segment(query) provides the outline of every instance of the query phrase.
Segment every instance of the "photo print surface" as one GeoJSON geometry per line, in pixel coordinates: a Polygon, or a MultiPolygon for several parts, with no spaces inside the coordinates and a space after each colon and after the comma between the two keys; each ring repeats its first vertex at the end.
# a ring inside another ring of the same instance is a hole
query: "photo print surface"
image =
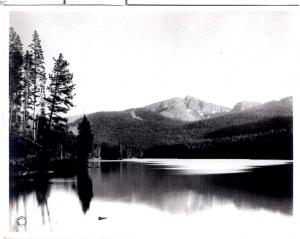
{"type": "Polygon", "coordinates": [[[293,23],[294,13],[287,10],[205,10],[198,8],[163,7],[145,8],[99,7],[41,11],[36,9],[10,11],[9,48],[9,192],[10,232],[17,232],[79,236],[86,235],[104,238],[197,238],[204,236],[211,238],[270,238],[283,238],[292,227],[293,213],[293,95],[296,79],[296,57],[293,23]]]}

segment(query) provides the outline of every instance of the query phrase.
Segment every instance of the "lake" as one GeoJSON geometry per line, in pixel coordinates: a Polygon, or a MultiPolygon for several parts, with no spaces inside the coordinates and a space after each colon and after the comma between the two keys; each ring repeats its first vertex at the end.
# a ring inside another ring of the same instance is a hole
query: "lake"
{"type": "Polygon", "coordinates": [[[37,237],[51,232],[60,236],[71,234],[75,237],[87,237],[96,235],[102,238],[199,238],[207,234],[211,238],[218,238],[230,235],[230,238],[261,238],[286,238],[286,232],[292,228],[293,200],[293,161],[281,160],[259,160],[165,159],[131,159],[119,161],[107,161],[91,160],[87,173],[82,173],[74,177],[31,180],[27,179],[17,183],[11,182],[10,187],[10,231],[25,231],[37,237]],[[26,219],[26,226],[16,226],[16,219],[23,215],[26,219]]]}

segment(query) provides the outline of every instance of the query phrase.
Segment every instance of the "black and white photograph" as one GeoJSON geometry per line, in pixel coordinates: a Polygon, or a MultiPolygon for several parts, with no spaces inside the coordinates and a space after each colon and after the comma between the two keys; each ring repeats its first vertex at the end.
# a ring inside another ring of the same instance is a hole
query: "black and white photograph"
{"type": "Polygon", "coordinates": [[[294,125],[293,102],[299,77],[295,20],[298,13],[287,8],[216,8],[155,6],[151,7],[96,6],[91,7],[53,8],[37,7],[11,8],[9,12],[8,36],[9,96],[8,116],[9,136],[9,232],[16,236],[28,235],[32,238],[91,238],[143,238],[147,239],[184,238],[295,238],[294,205],[294,125]]]}

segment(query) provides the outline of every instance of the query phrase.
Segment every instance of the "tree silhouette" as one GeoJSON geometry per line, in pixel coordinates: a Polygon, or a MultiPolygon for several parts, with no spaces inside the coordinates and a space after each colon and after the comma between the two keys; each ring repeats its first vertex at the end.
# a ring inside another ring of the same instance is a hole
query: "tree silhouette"
{"type": "Polygon", "coordinates": [[[23,81],[24,87],[22,95],[23,113],[23,134],[27,135],[27,127],[29,127],[28,122],[28,121],[30,117],[29,110],[33,110],[33,95],[31,89],[34,79],[34,69],[32,59],[32,57],[28,50],[25,53],[24,57],[23,72],[23,81]]]}
{"type": "Polygon", "coordinates": [[[9,33],[9,108],[10,112],[9,117],[9,129],[17,129],[19,123],[18,117],[18,113],[20,112],[22,92],[23,88],[22,77],[23,53],[23,48],[22,43],[19,36],[11,26],[9,33]]]}
{"type": "Polygon", "coordinates": [[[43,52],[40,39],[38,34],[35,30],[33,34],[32,42],[29,46],[30,50],[30,54],[32,58],[32,62],[33,76],[31,91],[33,99],[33,112],[32,117],[33,127],[33,136],[34,140],[36,140],[37,132],[37,115],[40,111],[44,111],[45,103],[45,94],[46,74],[44,64],[44,59],[43,52]]]}
{"type": "Polygon", "coordinates": [[[60,114],[68,112],[73,105],[72,101],[73,97],[73,93],[72,92],[76,85],[72,83],[73,75],[74,74],[70,73],[68,68],[69,64],[66,60],[63,59],[63,55],[60,53],[58,59],[54,59],[55,62],[52,74],[49,75],[50,80],[50,84],[47,88],[49,91],[50,95],[46,98],[46,102],[48,107],[49,113],[49,121],[48,125],[51,126],[52,121],[56,124],[64,123],[68,120],[60,114]]]}
{"type": "Polygon", "coordinates": [[[78,131],[79,133],[77,137],[77,143],[78,159],[81,160],[82,163],[86,164],[89,154],[92,150],[93,142],[93,135],[90,126],[90,124],[85,114],[81,122],[78,126],[78,131]]]}

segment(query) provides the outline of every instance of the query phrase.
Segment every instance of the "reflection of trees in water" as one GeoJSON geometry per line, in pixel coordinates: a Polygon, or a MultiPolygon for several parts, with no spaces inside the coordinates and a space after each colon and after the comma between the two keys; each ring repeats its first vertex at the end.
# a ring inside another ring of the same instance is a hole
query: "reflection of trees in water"
{"type": "Polygon", "coordinates": [[[48,218],[48,220],[51,228],[51,223],[50,214],[48,206],[47,200],[49,196],[50,187],[49,184],[48,179],[42,179],[41,181],[39,180],[36,181],[40,181],[40,182],[36,184],[35,191],[38,204],[41,208],[42,218],[42,222],[44,226],[45,223],[45,208],[48,218]]]}
{"type": "Polygon", "coordinates": [[[122,162],[112,162],[106,163],[100,162],[100,167],[101,173],[105,174],[116,173],[120,173],[122,169],[122,162]]]}
{"type": "MultiPolygon", "coordinates": [[[[85,213],[89,210],[91,201],[93,197],[116,201],[130,202],[147,204],[160,209],[175,213],[179,212],[192,213],[198,210],[206,209],[212,207],[216,204],[223,204],[232,203],[237,207],[244,209],[264,209],[292,215],[293,197],[292,189],[293,185],[293,170],[292,165],[275,166],[256,169],[251,173],[215,175],[193,175],[175,174],[168,170],[162,170],[161,167],[145,165],[141,163],[123,162],[100,162],[100,168],[93,168],[89,169],[89,174],[86,170],[77,174],[76,182],[72,179],[57,179],[51,183],[60,185],[67,191],[71,188],[78,195],[83,213],[85,213]]],[[[47,203],[50,192],[50,184],[47,178],[40,177],[33,179],[15,180],[11,180],[10,185],[10,210],[19,212],[18,205],[21,209],[23,204],[27,204],[29,194],[33,194],[41,210],[42,220],[43,224],[49,223],[51,228],[50,214],[47,203]]]]}
{"type": "Polygon", "coordinates": [[[77,193],[81,203],[83,213],[86,213],[88,210],[89,209],[91,200],[93,196],[93,189],[92,182],[89,176],[87,171],[81,171],[83,172],[79,172],[77,176],[77,193]]]}
{"type": "MultiPolygon", "coordinates": [[[[49,178],[41,175],[33,178],[10,178],[10,209],[12,212],[13,208],[18,211],[20,206],[18,204],[21,199],[24,205],[24,214],[26,214],[27,206],[27,199],[30,194],[34,193],[37,203],[41,211],[42,220],[43,226],[48,219],[51,229],[51,221],[50,212],[48,206],[48,198],[50,193],[51,185],[49,178]]],[[[80,171],[77,175],[77,179],[76,183],[72,180],[63,179],[55,184],[59,183],[61,185],[67,190],[71,186],[72,190],[76,192],[79,198],[82,208],[82,210],[85,214],[89,208],[93,195],[93,189],[92,182],[89,176],[87,171],[80,171]]]]}
{"type": "Polygon", "coordinates": [[[277,211],[287,214],[292,214],[293,199],[292,190],[292,165],[266,167],[257,169],[250,173],[246,173],[211,175],[187,175],[170,173],[170,171],[140,163],[124,162],[101,162],[100,170],[97,168],[90,169],[90,174],[93,180],[93,189],[95,196],[111,200],[119,200],[123,201],[144,203],[158,208],[172,212],[184,211],[188,213],[196,210],[200,210],[211,207],[215,203],[219,204],[232,203],[239,208],[260,209],[265,209],[273,211],[277,211]]]}
{"type": "MultiPolygon", "coordinates": [[[[41,175],[33,178],[28,179],[20,178],[10,178],[10,204],[15,203],[18,212],[18,200],[22,199],[24,206],[24,215],[27,219],[27,199],[30,194],[34,193],[38,204],[41,210],[42,220],[43,226],[46,222],[46,214],[50,225],[51,230],[51,223],[50,212],[48,207],[48,203],[47,203],[50,191],[50,187],[48,178],[41,175]]],[[[26,224],[25,229],[26,231],[26,224]]]]}

